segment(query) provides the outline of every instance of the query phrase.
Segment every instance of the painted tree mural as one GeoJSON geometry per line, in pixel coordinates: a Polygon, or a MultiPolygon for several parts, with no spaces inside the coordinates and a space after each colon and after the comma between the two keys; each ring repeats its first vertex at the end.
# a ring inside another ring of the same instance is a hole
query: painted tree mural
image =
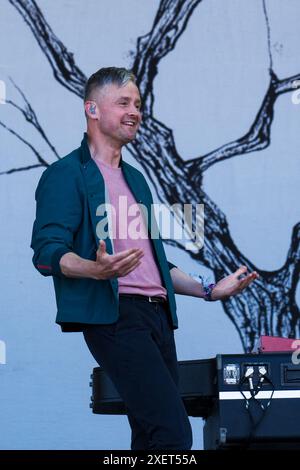
{"type": "MultiPolygon", "coordinates": [[[[178,203],[183,206],[188,193],[190,201],[205,204],[205,244],[203,248],[189,254],[192,258],[212,271],[216,280],[228,275],[242,265],[246,265],[250,271],[255,270],[260,274],[260,279],[240,294],[223,302],[223,309],[235,326],[239,334],[245,351],[251,350],[257,337],[262,334],[298,337],[300,332],[299,310],[295,298],[300,266],[300,222],[293,228],[290,245],[284,265],[274,271],[266,271],[256,266],[241,252],[231,236],[226,216],[204,190],[203,177],[205,171],[222,160],[242,156],[250,152],[260,151],[270,146],[271,130],[274,114],[274,104],[280,95],[294,91],[300,80],[300,73],[280,80],[273,71],[270,25],[265,0],[262,1],[262,10],[266,23],[266,38],[269,54],[269,84],[255,118],[247,133],[206,154],[191,160],[184,160],[177,151],[172,130],[154,117],[154,83],[160,61],[176,47],[177,42],[184,32],[195,9],[204,0],[161,0],[152,26],[149,33],[137,39],[136,50],[132,54],[132,63],[127,65],[135,72],[143,101],[143,119],[140,130],[135,141],[128,145],[128,150],[141,165],[157,191],[158,200],[169,206],[178,203]]],[[[8,0],[24,19],[49,63],[55,79],[70,92],[82,98],[86,77],[76,64],[73,56],[52,30],[35,0],[8,0]]],[[[16,108],[41,136],[50,148],[56,159],[60,158],[54,146],[49,140],[24,92],[14,83],[23,101],[23,108],[10,100],[6,102],[16,108]]],[[[31,149],[36,158],[36,164],[10,169],[0,174],[4,175],[39,167],[48,167],[48,163],[30,142],[0,120],[0,125],[31,149]]],[[[166,241],[181,250],[185,250],[185,246],[176,240],[166,241]]],[[[195,220],[190,228],[190,234],[194,229],[195,220]]],[[[176,215],[180,221],[182,214],[176,215]]]]}

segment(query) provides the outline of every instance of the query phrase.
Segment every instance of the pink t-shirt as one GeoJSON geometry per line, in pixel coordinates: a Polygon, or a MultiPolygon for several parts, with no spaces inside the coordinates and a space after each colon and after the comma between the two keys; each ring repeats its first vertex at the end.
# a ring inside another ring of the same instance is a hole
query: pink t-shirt
{"type": "Polygon", "coordinates": [[[119,287],[119,293],[132,293],[149,296],[160,296],[166,298],[166,290],[163,286],[159,270],[156,263],[152,248],[152,246],[144,219],[138,208],[137,203],[123,175],[121,168],[112,168],[111,166],[95,160],[103,176],[109,196],[111,206],[115,209],[115,217],[112,209],[112,227],[114,251],[115,253],[132,248],[139,248],[143,250],[144,254],[141,260],[141,264],[127,275],[123,277],[118,277],[119,287]]]}

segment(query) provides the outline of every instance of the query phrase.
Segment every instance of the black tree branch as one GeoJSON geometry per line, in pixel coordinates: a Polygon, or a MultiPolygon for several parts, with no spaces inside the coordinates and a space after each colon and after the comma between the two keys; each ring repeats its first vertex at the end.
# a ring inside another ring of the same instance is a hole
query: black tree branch
{"type": "Polygon", "coordinates": [[[46,21],[35,0],[8,0],[16,8],[30,28],[43,53],[47,58],[53,71],[56,80],[70,91],[82,98],[86,78],[84,74],[74,62],[73,54],[67,50],[63,43],[58,39],[46,21]]]}
{"type": "MultiPolygon", "coordinates": [[[[37,158],[38,162],[39,160],[40,165],[45,167],[49,166],[49,163],[45,160],[43,158],[40,154],[34,147],[32,144],[31,144],[19,134],[15,131],[7,126],[1,121],[0,122],[0,126],[1,126],[16,137],[27,146],[30,148],[37,158]]],[[[3,173],[1,174],[6,174],[7,172],[3,173]]]]}
{"type": "Polygon", "coordinates": [[[174,49],[177,41],[186,28],[189,19],[196,7],[202,0],[161,0],[151,31],[147,34],[139,38],[137,42],[137,49],[133,66],[133,70],[137,78],[137,82],[139,86],[142,99],[145,105],[150,97],[148,106],[151,113],[154,97],[152,90],[153,81],[157,73],[157,66],[159,61],[170,52],[174,49]]]}
{"type": "Polygon", "coordinates": [[[17,172],[27,171],[33,169],[41,167],[44,167],[44,165],[40,164],[33,164],[35,165],[31,165],[23,167],[17,168],[13,168],[9,170],[2,172],[0,172],[0,175],[8,175],[17,172]]]}
{"type": "Polygon", "coordinates": [[[281,94],[295,90],[293,83],[300,78],[300,74],[280,81],[272,71],[271,78],[268,90],[258,113],[251,127],[246,135],[215,150],[206,155],[186,162],[190,175],[193,179],[202,178],[202,173],[217,162],[231,158],[235,156],[261,150],[269,146],[270,142],[271,125],[274,114],[274,105],[277,97],[281,94]]]}
{"type": "Polygon", "coordinates": [[[11,100],[6,100],[6,103],[9,104],[21,112],[25,118],[27,122],[34,126],[34,127],[38,132],[54,154],[58,160],[60,158],[55,148],[51,143],[46,135],[44,130],[38,120],[37,116],[22,90],[16,85],[12,79],[10,79],[14,86],[18,91],[22,97],[25,102],[25,107],[23,108],[18,105],[11,100]]]}

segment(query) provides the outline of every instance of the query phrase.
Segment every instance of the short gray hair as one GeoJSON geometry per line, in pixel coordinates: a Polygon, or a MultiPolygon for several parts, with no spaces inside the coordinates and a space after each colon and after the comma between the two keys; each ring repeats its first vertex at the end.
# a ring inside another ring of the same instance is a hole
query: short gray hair
{"type": "Polygon", "coordinates": [[[132,71],[125,68],[111,67],[105,67],[107,68],[102,68],[90,76],[86,83],[84,93],[84,101],[86,101],[90,98],[93,91],[98,88],[103,88],[104,86],[114,84],[120,87],[126,85],[130,81],[136,84],[136,78],[132,71]]]}

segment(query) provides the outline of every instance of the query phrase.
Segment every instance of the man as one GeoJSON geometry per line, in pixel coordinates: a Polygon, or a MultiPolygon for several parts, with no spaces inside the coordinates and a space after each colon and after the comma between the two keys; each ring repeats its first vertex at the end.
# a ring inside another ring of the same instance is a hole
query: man
{"type": "Polygon", "coordinates": [[[34,250],[33,263],[42,275],[53,275],[58,312],[56,320],[64,331],[82,331],[86,342],[95,359],[111,378],[125,403],[132,432],[131,449],[190,449],[192,445],[191,426],[178,390],[178,371],[174,332],[178,326],[174,293],[196,296],[209,300],[218,300],[239,293],[258,276],[255,272],[247,275],[245,266],[214,285],[204,286],[167,261],[165,255],[161,238],[148,236],[150,223],[140,214],[140,223],[147,237],[130,237],[128,233],[129,212],[124,212],[121,203],[125,198],[130,208],[136,203],[143,204],[151,218],[152,197],[145,179],[141,173],[121,159],[121,148],[134,139],[141,121],[141,99],[133,74],[124,68],[102,68],[91,76],[86,84],[84,105],[87,119],[87,132],[79,148],[52,165],[43,173],[36,192],[37,210],[31,245],[34,250]]]}

